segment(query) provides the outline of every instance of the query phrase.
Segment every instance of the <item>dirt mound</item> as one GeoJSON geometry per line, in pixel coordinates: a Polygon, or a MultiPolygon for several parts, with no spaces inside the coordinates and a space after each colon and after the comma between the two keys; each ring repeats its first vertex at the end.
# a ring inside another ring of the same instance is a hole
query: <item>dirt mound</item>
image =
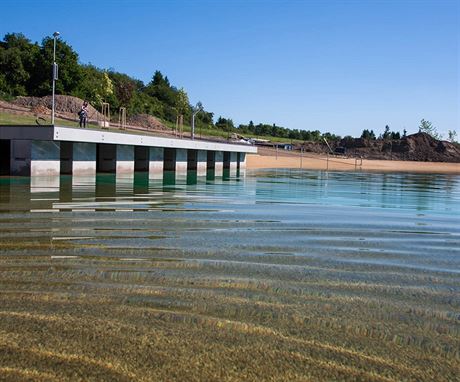
{"type": "MultiPolygon", "coordinates": [[[[62,95],[55,95],[55,112],[70,118],[77,118],[77,113],[80,109],[83,103],[83,100],[77,97],[62,95]]],[[[19,97],[11,103],[16,105],[30,108],[34,112],[38,111],[42,114],[50,114],[52,107],[52,96],[46,96],[44,97],[19,97]]],[[[88,108],[90,119],[95,119],[102,120],[102,115],[93,106],[89,105],[88,108]]]]}
{"type": "MultiPolygon", "coordinates": [[[[334,142],[329,142],[331,148],[334,152],[354,157],[359,157],[367,159],[388,160],[403,160],[433,162],[443,162],[460,163],[460,145],[458,144],[445,141],[439,141],[428,134],[419,132],[408,136],[398,140],[370,139],[346,137],[340,141],[334,142]]],[[[325,154],[331,151],[328,146],[322,142],[305,142],[301,145],[296,147],[299,151],[302,146],[306,152],[321,153],[325,154]]]]}
{"type": "Polygon", "coordinates": [[[399,140],[371,140],[360,138],[345,138],[340,142],[340,146],[346,148],[346,153],[354,156],[358,156],[369,159],[389,159],[419,161],[436,162],[460,162],[460,145],[444,141],[439,141],[428,134],[419,132],[415,134],[410,135],[399,140]]]}
{"type": "Polygon", "coordinates": [[[161,121],[154,117],[150,115],[146,114],[137,114],[127,118],[127,124],[130,125],[139,126],[145,128],[149,130],[169,130],[161,121]]]}

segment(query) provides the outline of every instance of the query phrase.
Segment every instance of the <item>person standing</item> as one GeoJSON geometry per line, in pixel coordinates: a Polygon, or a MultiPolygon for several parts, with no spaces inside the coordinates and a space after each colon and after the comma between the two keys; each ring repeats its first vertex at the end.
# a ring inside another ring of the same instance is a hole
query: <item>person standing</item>
{"type": "Polygon", "coordinates": [[[79,114],[79,120],[80,118],[79,126],[82,127],[86,128],[87,121],[88,117],[88,102],[85,100],[78,114],[79,114]]]}

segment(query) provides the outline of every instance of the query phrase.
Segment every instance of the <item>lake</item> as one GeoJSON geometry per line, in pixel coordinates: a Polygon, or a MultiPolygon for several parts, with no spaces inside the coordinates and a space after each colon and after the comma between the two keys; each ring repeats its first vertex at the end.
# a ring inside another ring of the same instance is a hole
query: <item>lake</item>
{"type": "Polygon", "coordinates": [[[234,176],[202,179],[191,174],[184,180],[149,180],[147,174],[137,173],[134,178],[118,178],[113,175],[98,175],[96,179],[66,177],[46,179],[0,178],[0,380],[184,380],[188,381],[273,380],[374,380],[455,381],[460,373],[460,175],[391,173],[325,172],[294,170],[254,170],[234,176]]]}

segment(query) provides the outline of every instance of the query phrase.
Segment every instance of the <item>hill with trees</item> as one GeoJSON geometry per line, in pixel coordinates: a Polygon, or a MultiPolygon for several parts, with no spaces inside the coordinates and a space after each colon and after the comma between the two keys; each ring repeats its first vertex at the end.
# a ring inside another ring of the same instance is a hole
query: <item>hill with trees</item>
{"type": "MultiPolygon", "coordinates": [[[[59,79],[56,83],[56,94],[72,96],[87,100],[99,110],[102,102],[108,102],[115,113],[114,118],[117,118],[116,112],[121,107],[126,107],[129,116],[144,114],[153,116],[167,122],[175,123],[178,115],[182,115],[186,125],[191,119],[193,107],[190,103],[185,89],[174,87],[166,75],[158,71],[154,71],[151,81],[146,84],[126,74],[99,68],[93,65],[80,63],[78,53],[62,39],[57,39],[56,50],[56,61],[59,66],[59,79]]],[[[40,44],[31,42],[27,37],[20,33],[11,33],[5,35],[0,44],[0,99],[10,101],[19,96],[45,97],[52,93],[51,75],[53,55],[53,38],[45,37],[40,44]]],[[[246,125],[235,126],[232,119],[219,116],[214,123],[214,113],[203,109],[196,117],[196,127],[232,133],[297,140],[321,141],[323,137],[329,140],[337,140],[341,138],[330,133],[322,133],[318,131],[291,129],[273,124],[255,123],[251,121],[246,125]]]]}

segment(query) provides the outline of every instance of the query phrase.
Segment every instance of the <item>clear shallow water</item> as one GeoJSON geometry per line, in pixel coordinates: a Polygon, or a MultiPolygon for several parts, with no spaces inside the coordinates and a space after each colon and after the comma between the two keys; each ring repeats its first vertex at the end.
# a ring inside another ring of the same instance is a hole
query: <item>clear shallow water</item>
{"type": "MultiPolygon", "coordinates": [[[[13,297],[48,295],[48,302],[64,294],[70,299],[82,296],[111,299],[110,314],[129,304],[195,317],[191,323],[184,319],[186,327],[170,329],[180,337],[186,331],[200,331],[203,325],[217,319],[218,328],[231,322],[247,326],[247,334],[262,337],[248,347],[246,374],[236,374],[241,380],[245,376],[288,379],[345,377],[368,380],[373,373],[383,378],[429,380],[436,375],[435,368],[444,372],[442,379],[453,380],[459,365],[460,283],[460,177],[447,175],[309,172],[297,170],[269,170],[251,172],[245,176],[193,182],[193,178],[172,184],[147,179],[146,174],[136,174],[135,180],[107,175],[92,179],[66,177],[35,180],[0,178],[0,281],[7,311],[18,313],[13,297]],[[258,375],[256,365],[262,364],[254,354],[274,344],[280,347],[278,357],[304,356],[302,363],[289,358],[284,364],[268,363],[258,375]],[[330,354],[320,354],[316,346],[341,348],[330,354]],[[319,362],[334,362],[333,372],[323,367],[315,374],[319,362]],[[376,358],[386,361],[385,367],[375,366],[376,358]],[[280,338],[289,343],[283,349],[280,338]]],[[[119,369],[141,370],[134,361],[127,362],[119,369]]],[[[41,314],[63,314],[42,304],[41,314]]],[[[232,337],[222,357],[229,356],[225,352],[241,339],[232,337]]],[[[233,337],[242,330],[232,326],[227,329],[233,337]]],[[[214,340],[194,340],[205,348],[214,340]]],[[[14,332],[13,328],[0,325],[0,331],[14,332]]],[[[193,372],[177,378],[193,378],[193,372]]]]}

